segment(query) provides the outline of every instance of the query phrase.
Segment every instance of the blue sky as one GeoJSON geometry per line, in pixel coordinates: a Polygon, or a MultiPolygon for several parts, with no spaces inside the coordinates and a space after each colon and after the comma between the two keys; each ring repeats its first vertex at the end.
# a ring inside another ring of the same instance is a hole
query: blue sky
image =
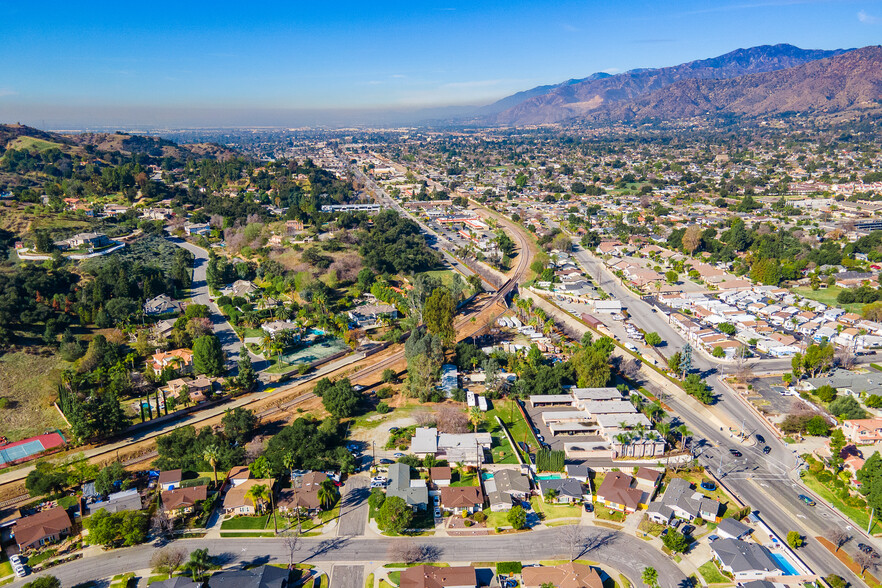
{"type": "Polygon", "coordinates": [[[721,54],[739,47],[785,42],[808,48],[839,48],[878,44],[882,35],[882,2],[771,0],[522,2],[515,0],[491,2],[449,0],[398,2],[186,2],[87,2],[0,2],[0,120],[74,120],[78,114],[97,116],[103,112],[136,119],[160,112],[261,111],[406,108],[453,104],[482,104],[523,89],[602,71],[616,72],[638,67],[658,67],[721,54]]]}

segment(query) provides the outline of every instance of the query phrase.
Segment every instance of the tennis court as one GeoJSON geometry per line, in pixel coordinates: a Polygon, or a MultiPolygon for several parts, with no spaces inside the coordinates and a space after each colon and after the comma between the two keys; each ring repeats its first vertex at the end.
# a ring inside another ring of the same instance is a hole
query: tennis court
{"type": "Polygon", "coordinates": [[[38,454],[48,449],[63,445],[65,442],[64,437],[58,433],[49,433],[3,446],[0,450],[0,465],[21,461],[33,455],[38,454]]]}

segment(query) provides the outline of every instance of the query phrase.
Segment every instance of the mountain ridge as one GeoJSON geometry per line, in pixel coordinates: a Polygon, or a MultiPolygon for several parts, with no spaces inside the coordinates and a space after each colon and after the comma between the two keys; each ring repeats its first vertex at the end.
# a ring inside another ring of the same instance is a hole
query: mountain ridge
{"type": "Polygon", "coordinates": [[[580,117],[597,118],[588,115],[595,112],[612,112],[614,105],[638,100],[684,80],[732,79],[747,75],[778,71],[847,53],[853,49],[820,50],[799,48],[788,44],[777,44],[738,49],[722,55],[662,68],[633,70],[599,79],[581,81],[574,84],[559,84],[543,94],[533,96],[497,114],[492,121],[497,124],[519,126],[524,125],[557,123],[580,117]]]}

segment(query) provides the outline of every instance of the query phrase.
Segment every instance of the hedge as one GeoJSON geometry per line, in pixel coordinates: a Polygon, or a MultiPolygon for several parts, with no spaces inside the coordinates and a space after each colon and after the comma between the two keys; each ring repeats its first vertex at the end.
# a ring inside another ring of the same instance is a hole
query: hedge
{"type": "Polygon", "coordinates": [[[522,571],[522,563],[518,561],[507,561],[505,562],[499,562],[496,567],[497,571],[497,574],[520,574],[522,571]]]}

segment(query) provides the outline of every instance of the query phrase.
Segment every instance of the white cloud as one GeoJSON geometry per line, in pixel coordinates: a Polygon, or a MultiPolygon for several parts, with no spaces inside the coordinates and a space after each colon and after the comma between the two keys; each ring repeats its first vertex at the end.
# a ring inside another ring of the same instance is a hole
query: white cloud
{"type": "Polygon", "coordinates": [[[882,18],[871,15],[862,10],[857,13],[857,17],[860,22],[867,24],[877,24],[882,22],[882,18]]]}

